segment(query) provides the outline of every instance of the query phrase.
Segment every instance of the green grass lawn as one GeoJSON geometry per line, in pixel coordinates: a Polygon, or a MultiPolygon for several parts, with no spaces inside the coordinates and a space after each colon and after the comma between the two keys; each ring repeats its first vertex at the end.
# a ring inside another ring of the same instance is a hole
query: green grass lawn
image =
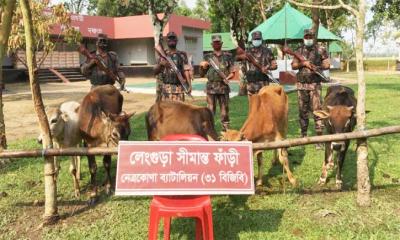
{"type": "MultiPolygon", "coordinates": [[[[270,167],[271,153],[266,154],[265,186],[252,196],[213,196],[214,226],[215,239],[394,239],[400,239],[400,156],[400,135],[393,135],[369,139],[369,162],[372,187],[372,207],[362,208],[356,206],[356,157],[354,141],[349,149],[344,168],[344,191],[335,191],[334,171],[330,174],[328,185],[321,187],[316,184],[320,174],[323,158],[323,151],[317,151],[313,145],[289,149],[291,169],[300,183],[297,188],[291,188],[287,180],[283,182],[281,166],[270,167]]],[[[149,197],[109,197],[102,194],[98,204],[90,209],[85,203],[86,197],[84,192],[89,181],[89,174],[86,159],[82,161],[82,174],[81,187],[83,191],[80,201],[73,198],[72,180],[68,173],[68,160],[62,161],[62,169],[58,184],[59,212],[62,218],[58,225],[36,230],[41,221],[43,210],[43,159],[22,159],[11,163],[0,170],[0,192],[5,192],[8,196],[0,196],[0,239],[147,239],[149,197]]],[[[368,128],[373,128],[400,124],[400,77],[392,75],[367,75],[367,110],[372,111],[368,115],[368,128]]],[[[235,97],[230,101],[232,128],[239,129],[247,116],[247,97],[235,97]]],[[[172,239],[194,239],[194,221],[190,219],[177,219],[172,222],[172,239]]],[[[299,133],[296,93],[290,93],[289,138],[297,137],[299,133]]],[[[133,134],[130,140],[146,140],[144,115],[140,114],[133,119],[133,134]]],[[[18,149],[39,147],[32,138],[22,142],[12,143],[10,148],[18,149]]],[[[98,181],[102,182],[104,175],[101,159],[98,159],[98,181]]],[[[218,131],[222,127],[217,117],[216,122],[218,131]]]]}

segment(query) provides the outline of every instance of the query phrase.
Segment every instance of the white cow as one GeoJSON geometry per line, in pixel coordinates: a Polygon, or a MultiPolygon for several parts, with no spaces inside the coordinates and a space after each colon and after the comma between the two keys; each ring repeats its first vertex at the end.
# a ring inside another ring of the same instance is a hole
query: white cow
{"type": "MultiPolygon", "coordinates": [[[[53,140],[54,148],[58,148],[79,147],[82,141],[82,139],[79,128],[78,123],[78,113],[80,105],[78,102],[72,101],[62,103],[59,107],[51,107],[46,110],[50,126],[50,130],[53,140]]],[[[75,197],[79,197],[80,195],[79,185],[80,175],[80,156],[71,157],[71,162],[70,166],[69,171],[73,178],[74,185],[75,197]]],[[[55,168],[57,176],[60,169],[59,162],[54,158],[56,169],[55,168]]],[[[41,141],[41,135],[38,140],[41,141]]]]}

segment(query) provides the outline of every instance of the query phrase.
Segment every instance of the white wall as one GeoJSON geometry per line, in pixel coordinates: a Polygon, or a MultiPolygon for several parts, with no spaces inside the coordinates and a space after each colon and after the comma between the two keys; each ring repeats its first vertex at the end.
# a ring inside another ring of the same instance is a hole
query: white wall
{"type": "Polygon", "coordinates": [[[192,55],[193,59],[194,65],[199,65],[200,61],[202,61],[203,57],[203,30],[191,28],[183,27],[182,32],[183,32],[182,36],[179,37],[178,48],[179,49],[187,52],[188,56],[192,55]]]}
{"type": "Polygon", "coordinates": [[[154,41],[151,37],[147,39],[137,39],[117,40],[113,40],[111,44],[111,50],[116,52],[118,55],[120,64],[127,65],[131,65],[131,63],[137,63],[154,64],[155,60],[154,51],[154,41]]]}

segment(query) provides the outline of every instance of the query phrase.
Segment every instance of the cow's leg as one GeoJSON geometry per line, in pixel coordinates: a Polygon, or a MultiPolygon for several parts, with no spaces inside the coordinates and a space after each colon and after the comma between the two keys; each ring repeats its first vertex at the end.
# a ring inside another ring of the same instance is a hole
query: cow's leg
{"type": "Polygon", "coordinates": [[[95,156],[91,155],[86,157],[88,158],[88,161],[89,169],[91,177],[91,181],[90,182],[92,187],[92,191],[90,194],[90,199],[91,197],[89,204],[93,204],[96,196],[97,196],[97,190],[96,179],[97,165],[95,160],[95,156]]]}
{"type": "Polygon", "coordinates": [[[281,148],[279,149],[278,150],[278,154],[280,163],[282,164],[284,169],[286,172],[290,183],[294,186],[296,185],[296,180],[293,175],[290,169],[289,164],[288,157],[288,153],[286,148],[281,148]]]}
{"type": "MultiPolygon", "coordinates": [[[[75,163],[76,169],[76,176],[78,180],[81,180],[81,158],[80,156],[76,156],[75,161],[76,159],[75,163]]],[[[80,146],[80,144],[79,144],[75,147],[79,148],[80,146]]]]}
{"type": "Polygon", "coordinates": [[[336,175],[336,186],[338,189],[342,189],[342,184],[343,186],[342,179],[342,172],[344,161],[349,145],[350,142],[347,140],[346,142],[345,140],[345,145],[343,149],[341,149],[338,155],[337,160],[338,163],[336,175]]]}
{"type": "Polygon", "coordinates": [[[109,194],[111,193],[111,176],[110,172],[111,166],[111,155],[105,155],[103,158],[103,164],[106,171],[106,175],[105,188],[106,193],[109,194]]]}
{"type": "Polygon", "coordinates": [[[278,150],[279,149],[274,149],[273,152],[272,165],[277,165],[279,161],[278,150]]]}
{"type": "MultiPolygon", "coordinates": [[[[56,181],[58,178],[59,172],[61,168],[60,163],[60,162],[57,157],[58,156],[54,156],[53,158],[55,169],[55,174],[54,176],[56,181]]],[[[53,142],[54,146],[55,149],[59,149],[60,147],[60,145],[55,141],[53,142]]]]}
{"type": "Polygon", "coordinates": [[[79,198],[80,196],[79,178],[77,176],[77,165],[76,167],[77,161],[77,156],[72,156],[71,159],[69,171],[72,176],[74,185],[74,193],[76,198],[79,198]]]}
{"type": "Polygon", "coordinates": [[[262,151],[256,151],[256,155],[258,166],[258,175],[256,183],[256,186],[262,186],[263,182],[262,184],[263,170],[263,156],[262,151]]]}
{"type": "Polygon", "coordinates": [[[326,142],[325,145],[325,155],[322,167],[322,172],[319,180],[319,184],[321,184],[321,185],[326,183],[327,177],[328,165],[329,161],[332,161],[333,157],[333,151],[331,147],[331,142],[326,142]]]}

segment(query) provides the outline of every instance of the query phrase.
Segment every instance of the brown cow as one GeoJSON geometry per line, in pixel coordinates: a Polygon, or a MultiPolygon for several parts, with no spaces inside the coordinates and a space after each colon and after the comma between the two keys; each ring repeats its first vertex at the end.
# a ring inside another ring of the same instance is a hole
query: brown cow
{"type": "MultiPolygon", "coordinates": [[[[327,91],[324,101],[323,110],[314,111],[314,114],[323,119],[327,133],[330,134],[352,132],[356,124],[356,118],[355,113],[357,102],[352,89],[344,86],[330,86],[327,91]]],[[[336,187],[341,190],[342,186],[342,169],[346,153],[349,146],[350,140],[347,140],[339,142],[327,142],[325,145],[325,159],[322,168],[322,173],[319,182],[321,184],[325,184],[327,179],[327,169],[334,167],[333,154],[334,150],[338,152],[337,157],[337,163],[338,163],[336,175],[336,187]]]]}
{"type": "Polygon", "coordinates": [[[161,101],[156,103],[151,107],[146,115],[146,123],[148,138],[151,141],[156,141],[161,139],[165,136],[172,134],[197,134],[209,140],[217,140],[218,138],[214,125],[214,119],[211,111],[207,108],[178,102],[166,101],[161,101]]]}
{"type": "MultiPolygon", "coordinates": [[[[234,130],[229,130],[222,134],[221,140],[235,141],[246,140],[252,141],[254,143],[261,143],[281,140],[286,137],[288,126],[288,100],[286,94],[281,86],[266,86],[261,89],[259,93],[251,96],[249,96],[249,110],[248,117],[240,131],[234,130]]],[[[296,181],[289,167],[287,148],[282,148],[274,151],[274,157],[273,162],[276,162],[277,156],[286,171],[291,185],[296,185],[296,181]]],[[[262,185],[263,168],[262,151],[257,151],[256,153],[258,164],[258,178],[256,184],[258,186],[262,185]]]]}
{"type": "MultiPolygon", "coordinates": [[[[82,136],[88,147],[117,147],[119,140],[127,140],[131,131],[129,123],[129,118],[134,115],[134,113],[128,114],[122,111],[123,97],[119,91],[112,85],[105,85],[96,87],[89,92],[84,98],[79,111],[79,126],[82,136]]],[[[111,159],[111,155],[104,155],[103,162],[106,172],[106,180],[105,184],[106,192],[110,194],[111,186],[111,174],[110,176],[111,159]]],[[[91,176],[91,183],[94,189],[94,196],[96,196],[96,180],[95,182],[97,166],[94,156],[88,156],[89,167],[91,176]]]]}

